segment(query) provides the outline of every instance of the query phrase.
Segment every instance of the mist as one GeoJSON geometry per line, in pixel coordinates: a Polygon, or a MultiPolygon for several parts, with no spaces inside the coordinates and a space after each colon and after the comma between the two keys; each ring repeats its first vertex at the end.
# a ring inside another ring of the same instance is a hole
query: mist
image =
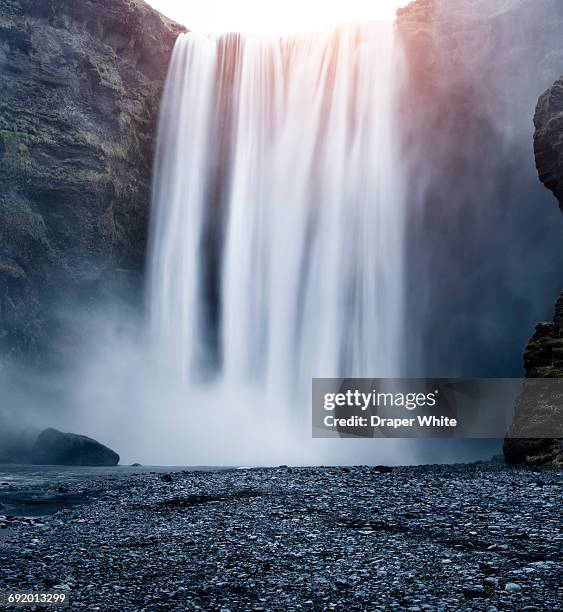
{"type": "Polygon", "coordinates": [[[553,304],[561,289],[563,221],[553,196],[539,183],[533,153],[533,117],[538,98],[562,71],[559,25],[563,8],[559,2],[470,2],[454,0],[436,2],[431,26],[414,36],[410,29],[420,25],[399,19],[399,28],[408,47],[411,74],[400,112],[404,118],[403,149],[410,171],[408,233],[408,333],[411,355],[406,369],[413,375],[430,376],[497,377],[521,376],[523,348],[538,322],[552,318],[553,304]]]}
{"type": "Polygon", "coordinates": [[[145,317],[138,311],[122,303],[101,305],[94,311],[64,310],[68,336],[73,338],[64,351],[56,371],[42,371],[5,368],[0,381],[0,420],[4,425],[0,442],[4,451],[10,451],[8,440],[27,452],[41,429],[52,427],[93,437],[119,452],[122,464],[238,466],[299,465],[400,465],[460,462],[489,459],[500,448],[497,440],[397,440],[312,439],[310,418],[307,404],[289,412],[285,398],[271,399],[265,406],[263,390],[210,382],[196,390],[185,385],[170,371],[158,365],[158,353],[151,350],[145,317]]]}

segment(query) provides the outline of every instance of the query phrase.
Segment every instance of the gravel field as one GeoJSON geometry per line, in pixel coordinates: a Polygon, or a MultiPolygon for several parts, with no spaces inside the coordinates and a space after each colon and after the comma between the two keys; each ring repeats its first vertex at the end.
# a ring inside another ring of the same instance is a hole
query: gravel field
{"type": "Polygon", "coordinates": [[[47,479],[39,488],[2,479],[7,472],[0,473],[0,590],[67,590],[73,609],[109,611],[150,610],[343,610],[557,610],[563,608],[561,507],[563,488],[562,471],[518,469],[488,464],[459,466],[432,466],[401,468],[285,468],[211,471],[133,472],[117,468],[94,477],[47,479]]]}

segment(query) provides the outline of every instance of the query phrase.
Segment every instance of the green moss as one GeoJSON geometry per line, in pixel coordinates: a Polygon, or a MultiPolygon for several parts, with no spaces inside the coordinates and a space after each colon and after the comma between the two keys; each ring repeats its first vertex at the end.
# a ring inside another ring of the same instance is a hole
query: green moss
{"type": "Polygon", "coordinates": [[[0,223],[6,226],[9,219],[10,234],[9,238],[13,239],[17,234],[27,235],[35,240],[42,241],[46,239],[45,224],[43,218],[38,214],[34,212],[29,202],[21,196],[12,195],[10,196],[0,196],[0,223]]]}
{"type": "Polygon", "coordinates": [[[92,55],[89,59],[91,65],[97,73],[100,79],[100,82],[106,87],[115,91],[120,96],[125,96],[125,90],[121,76],[115,66],[115,57],[103,57],[99,58],[92,55]]]}
{"type": "Polygon", "coordinates": [[[526,456],[526,463],[533,466],[548,466],[560,468],[563,467],[563,451],[560,440],[554,440],[550,446],[545,451],[534,455],[526,456]]]}
{"type": "Polygon", "coordinates": [[[2,160],[4,170],[8,169],[15,173],[19,174],[23,176],[28,176],[32,170],[32,162],[27,144],[29,140],[28,134],[24,132],[4,130],[0,132],[4,147],[4,152],[2,160]]]}
{"type": "Polygon", "coordinates": [[[551,365],[535,368],[533,371],[533,378],[563,378],[563,370],[555,365],[551,365]]]}
{"type": "Polygon", "coordinates": [[[129,157],[128,150],[128,142],[125,140],[121,142],[113,142],[101,137],[96,133],[82,130],[75,132],[74,137],[79,144],[83,144],[99,150],[101,154],[100,157],[111,158],[126,159],[129,157]]]}

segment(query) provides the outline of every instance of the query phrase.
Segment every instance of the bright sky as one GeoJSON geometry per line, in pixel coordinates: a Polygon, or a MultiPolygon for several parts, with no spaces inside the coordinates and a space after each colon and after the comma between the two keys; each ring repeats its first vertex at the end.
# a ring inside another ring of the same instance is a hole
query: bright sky
{"type": "Polygon", "coordinates": [[[194,31],[217,33],[229,31],[240,31],[256,33],[294,33],[321,29],[328,26],[343,22],[370,20],[394,20],[396,8],[407,4],[409,0],[279,0],[275,1],[269,0],[146,0],[149,4],[164,14],[194,31]]]}

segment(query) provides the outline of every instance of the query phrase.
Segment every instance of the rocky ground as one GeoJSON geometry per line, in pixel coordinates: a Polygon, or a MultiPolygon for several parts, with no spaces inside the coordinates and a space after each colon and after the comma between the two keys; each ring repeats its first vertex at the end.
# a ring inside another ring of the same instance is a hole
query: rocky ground
{"type": "MultiPolygon", "coordinates": [[[[53,482],[52,498],[84,499],[84,504],[62,503],[57,512],[31,518],[0,516],[0,560],[2,589],[64,589],[70,592],[71,609],[103,610],[344,610],[556,610],[563,606],[561,513],[562,471],[477,464],[466,466],[434,466],[407,468],[285,468],[200,472],[144,473],[116,472],[91,481],[53,482]]],[[[0,482],[1,514],[13,507],[14,484],[0,482]],[[11,505],[4,503],[12,490],[11,505]]]]}

